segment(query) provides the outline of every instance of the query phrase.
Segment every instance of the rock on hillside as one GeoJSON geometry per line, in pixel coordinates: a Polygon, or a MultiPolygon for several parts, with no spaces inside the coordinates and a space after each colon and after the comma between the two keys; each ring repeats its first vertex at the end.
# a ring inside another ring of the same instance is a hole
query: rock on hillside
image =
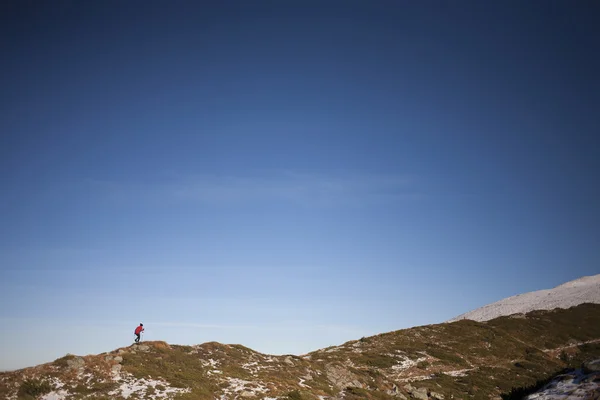
{"type": "Polygon", "coordinates": [[[510,297],[463,314],[448,321],[452,322],[464,319],[479,321],[485,321],[504,316],[527,313],[536,310],[550,310],[558,308],[565,309],[585,303],[591,303],[600,304],[600,274],[592,276],[584,277],[560,285],[555,288],[530,292],[510,297]]]}

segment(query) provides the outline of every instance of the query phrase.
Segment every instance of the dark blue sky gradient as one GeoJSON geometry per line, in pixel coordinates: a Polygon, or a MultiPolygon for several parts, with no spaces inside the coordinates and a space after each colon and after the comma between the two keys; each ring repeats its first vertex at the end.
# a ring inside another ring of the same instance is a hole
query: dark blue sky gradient
{"type": "MultiPolygon", "coordinates": [[[[291,333],[275,332],[282,344],[265,334],[174,336],[167,328],[159,334],[171,341],[233,340],[267,352],[301,352],[368,334],[417,324],[438,322],[509,295],[555,286],[565,281],[600,272],[600,75],[600,6],[594,1],[499,2],[283,1],[158,2],[154,1],[13,1],[0,5],[0,134],[0,273],[3,304],[11,304],[0,317],[24,320],[54,313],[65,324],[97,319],[161,321],[231,325],[245,318],[267,325],[282,319],[267,303],[309,319],[315,326],[324,323],[354,328],[329,336],[317,332],[296,348],[291,333]],[[156,311],[110,313],[122,303],[136,300],[131,291],[143,292],[156,311]],[[197,314],[191,307],[222,295],[223,316],[197,314]],[[249,307],[236,314],[235,303],[249,307]]],[[[81,352],[110,350],[113,343],[106,339],[99,350],[81,346],[81,352]]],[[[12,359],[4,367],[37,360],[33,354],[27,361],[12,359]]],[[[3,341],[18,349],[11,335],[3,341]]]]}

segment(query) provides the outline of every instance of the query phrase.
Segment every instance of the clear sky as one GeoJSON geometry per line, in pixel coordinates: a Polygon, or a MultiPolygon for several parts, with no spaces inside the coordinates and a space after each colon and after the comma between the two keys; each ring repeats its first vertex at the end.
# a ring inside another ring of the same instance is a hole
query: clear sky
{"type": "Polygon", "coordinates": [[[192,345],[209,341],[238,343],[269,354],[299,354],[377,333],[442,321],[511,295],[551,287],[582,276],[600,273],[600,46],[599,3],[595,1],[224,1],[12,1],[0,5],[0,369],[11,369],[50,361],[68,353],[93,354],[132,344],[134,327],[143,321],[147,339],[192,345]]]}

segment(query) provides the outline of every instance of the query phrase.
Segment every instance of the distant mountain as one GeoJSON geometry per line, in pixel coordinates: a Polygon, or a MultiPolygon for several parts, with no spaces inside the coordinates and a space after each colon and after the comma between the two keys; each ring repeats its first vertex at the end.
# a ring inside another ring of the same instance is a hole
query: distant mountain
{"type": "MultiPolygon", "coordinates": [[[[262,354],[240,345],[227,345],[214,342],[191,346],[170,345],[164,342],[147,342],[96,355],[81,356],[67,355],[50,363],[15,371],[0,373],[0,399],[15,400],[140,400],[144,399],[159,400],[357,400],[361,399],[398,400],[518,399],[542,387],[539,383],[551,382],[539,393],[556,393],[555,388],[564,389],[565,393],[576,393],[591,400],[599,388],[600,372],[593,372],[600,359],[600,304],[582,304],[566,310],[538,311],[516,317],[503,317],[485,322],[467,320],[417,327],[363,338],[300,356],[289,355],[277,356],[262,354]],[[583,365],[588,369],[580,371],[566,369],[583,365]],[[550,381],[558,372],[562,372],[560,380],[550,381]]],[[[540,394],[535,400],[552,400],[560,398],[540,394]]]]}
{"type": "Polygon", "coordinates": [[[600,304],[600,274],[596,275],[584,277],[560,285],[555,288],[530,292],[509,297],[458,316],[448,321],[451,322],[466,319],[477,321],[485,321],[504,316],[527,313],[536,310],[550,310],[558,308],[565,309],[585,303],[591,303],[600,304]]]}

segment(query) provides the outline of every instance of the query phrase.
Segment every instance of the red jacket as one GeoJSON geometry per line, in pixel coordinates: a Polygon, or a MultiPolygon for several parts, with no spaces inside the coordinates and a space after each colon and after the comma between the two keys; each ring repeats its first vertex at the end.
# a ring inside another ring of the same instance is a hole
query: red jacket
{"type": "Polygon", "coordinates": [[[135,332],[134,332],[136,335],[141,333],[144,329],[142,326],[138,326],[135,330],[135,332]]]}

